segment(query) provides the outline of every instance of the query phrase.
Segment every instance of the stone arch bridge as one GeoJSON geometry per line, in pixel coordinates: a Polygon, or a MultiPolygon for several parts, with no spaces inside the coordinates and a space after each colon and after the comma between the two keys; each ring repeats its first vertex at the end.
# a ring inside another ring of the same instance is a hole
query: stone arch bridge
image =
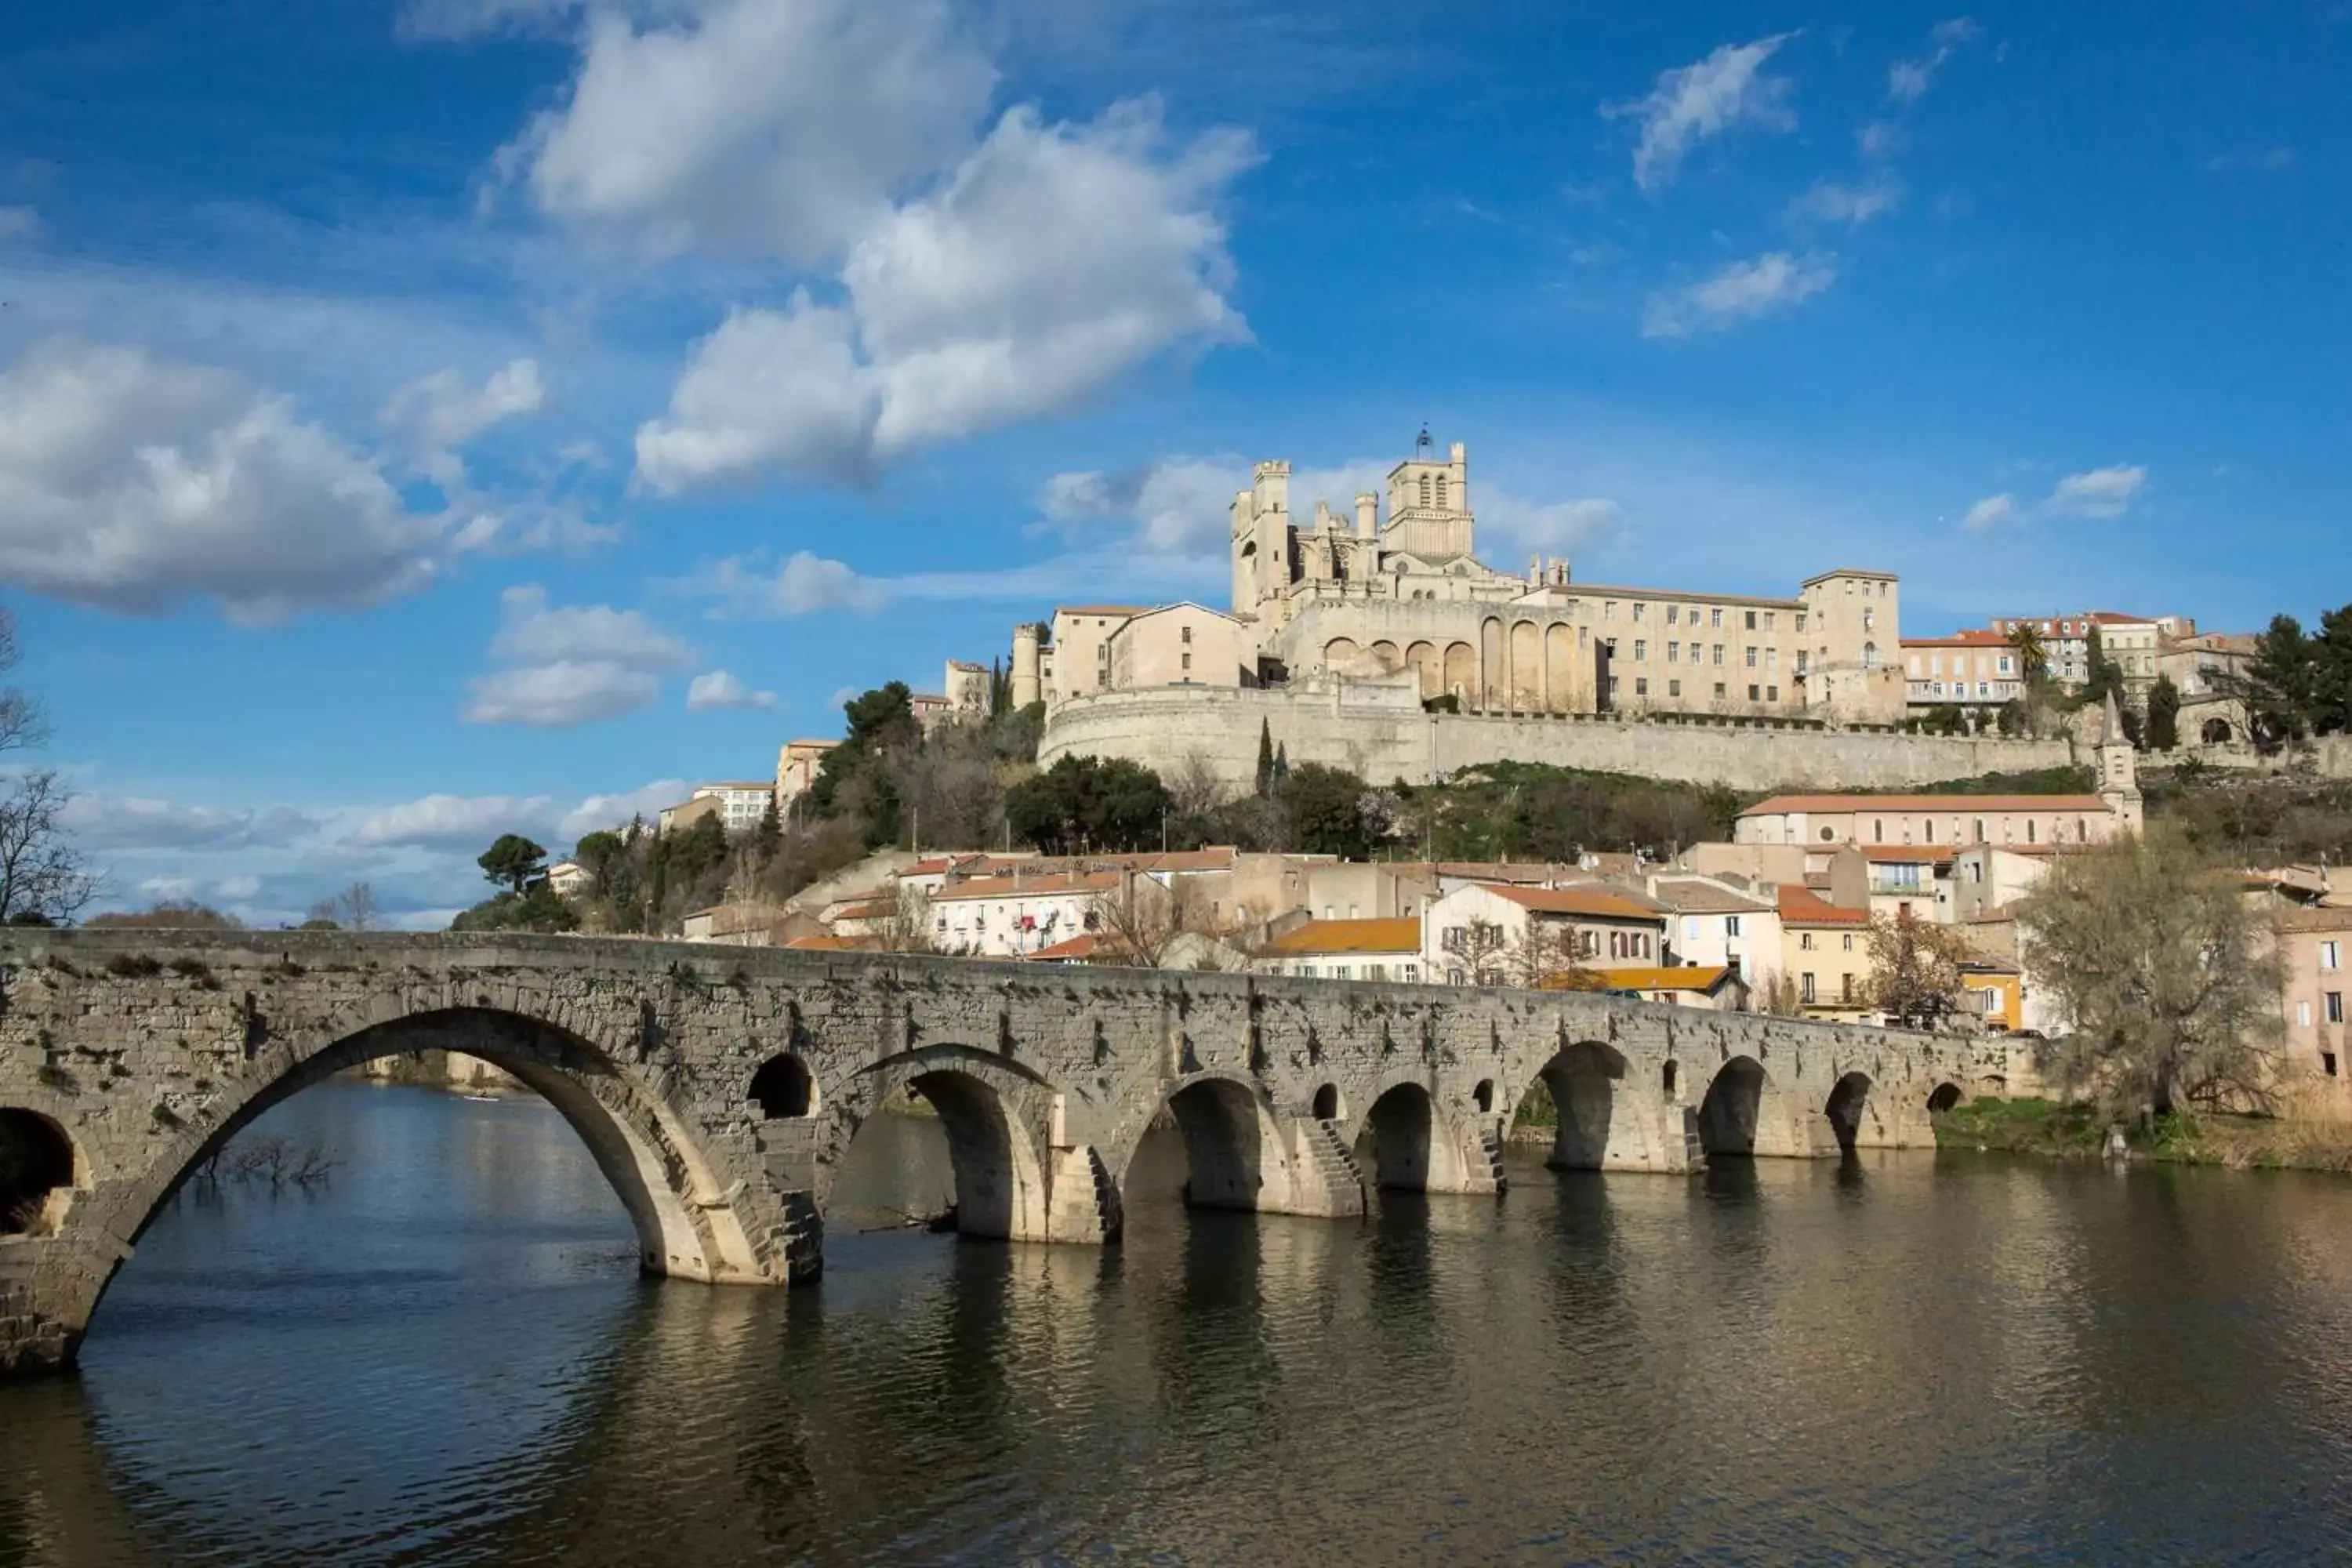
{"type": "Polygon", "coordinates": [[[1101,1245],[1119,1237],[1127,1166],[1155,1118],[1171,1112],[1187,1149],[1192,1204],[1312,1215],[1360,1215],[1367,1184],[1469,1194],[1501,1191],[1503,1140],[1517,1104],[1540,1081],[1559,1109],[1555,1165],[1687,1173],[1727,1155],[1833,1156],[1845,1148],[1928,1144],[1928,1105],[1999,1083],[2007,1068],[2000,1043],[1685,1009],[1588,995],[551,937],[136,931],[0,932],[0,1373],[68,1366],[107,1283],[180,1184],[249,1121],[301,1088],[383,1055],[441,1047],[488,1058],[545,1097],[576,1129],[633,1219],[645,1271],[716,1283],[785,1284],[816,1278],[831,1180],[860,1124],[895,1090],[910,1085],[938,1110],[952,1152],[960,1230],[1010,1240],[1101,1245]],[[1370,1131],[1369,1168],[1353,1152],[1370,1131]]]}

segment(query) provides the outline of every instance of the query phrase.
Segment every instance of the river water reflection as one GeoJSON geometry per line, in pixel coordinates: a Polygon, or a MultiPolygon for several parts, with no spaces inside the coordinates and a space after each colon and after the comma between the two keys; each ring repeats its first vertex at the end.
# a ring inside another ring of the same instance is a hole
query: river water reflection
{"type": "MultiPolygon", "coordinates": [[[[947,1178],[935,1128],[901,1123],[861,1136],[820,1287],[792,1293],[641,1283],[627,1223],[571,1131],[546,1107],[332,1083],[272,1112],[274,1130],[329,1142],[346,1163],[321,1194],[187,1196],[149,1235],[100,1312],[78,1378],[0,1388],[0,1563],[1017,1562],[1460,1563],[1681,1560],[1931,1562],[2070,1556],[2126,1563],[2343,1560],[2352,1546],[2352,1183],[2312,1177],[2134,1172],[1916,1153],[1836,1165],[1769,1162],[1698,1179],[1561,1175],[1517,1165],[1505,1199],[1391,1199],[1361,1223],[1185,1213],[1171,1197],[1134,1199],[1125,1245],[1104,1250],[999,1246],[854,1226],[927,1205],[947,1178]]],[[[1182,1154],[1163,1146],[1138,1184],[1171,1191],[1182,1154]]]]}

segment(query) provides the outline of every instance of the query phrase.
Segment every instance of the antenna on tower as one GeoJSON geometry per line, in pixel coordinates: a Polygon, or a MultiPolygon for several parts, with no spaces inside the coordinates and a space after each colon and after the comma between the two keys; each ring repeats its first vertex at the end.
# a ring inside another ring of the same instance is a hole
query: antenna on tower
{"type": "Polygon", "coordinates": [[[1433,448],[1433,440],[1426,423],[1424,422],[1416,439],[1415,449],[1417,454],[1428,452],[1433,448]]]}

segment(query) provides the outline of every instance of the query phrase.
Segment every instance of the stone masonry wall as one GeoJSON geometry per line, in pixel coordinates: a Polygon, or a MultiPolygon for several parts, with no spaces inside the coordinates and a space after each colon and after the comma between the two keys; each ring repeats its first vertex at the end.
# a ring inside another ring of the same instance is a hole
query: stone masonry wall
{"type": "Polygon", "coordinates": [[[1163,773],[1197,752],[1234,788],[1253,782],[1262,722],[1295,763],[1313,762],[1348,768],[1371,782],[1423,784],[1465,766],[1508,759],[1696,783],[1718,783],[1747,793],[1793,787],[1826,790],[1887,788],[2070,764],[2074,756],[2067,742],[1940,737],[1746,725],[1722,720],[1682,722],[1423,713],[1416,701],[1397,702],[1387,689],[1335,685],[1328,690],[1182,688],[1099,694],[1075,700],[1049,712],[1038,761],[1046,766],[1064,754],[1129,758],[1163,773]]]}

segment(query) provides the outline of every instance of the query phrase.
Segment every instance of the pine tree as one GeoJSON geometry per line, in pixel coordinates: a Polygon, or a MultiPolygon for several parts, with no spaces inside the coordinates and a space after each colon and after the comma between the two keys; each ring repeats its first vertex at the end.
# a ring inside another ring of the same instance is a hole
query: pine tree
{"type": "Polygon", "coordinates": [[[1255,771],[1256,794],[1261,797],[1270,796],[1275,786],[1276,752],[1270,731],[1270,721],[1262,719],[1261,735],[1255,771]]]}

